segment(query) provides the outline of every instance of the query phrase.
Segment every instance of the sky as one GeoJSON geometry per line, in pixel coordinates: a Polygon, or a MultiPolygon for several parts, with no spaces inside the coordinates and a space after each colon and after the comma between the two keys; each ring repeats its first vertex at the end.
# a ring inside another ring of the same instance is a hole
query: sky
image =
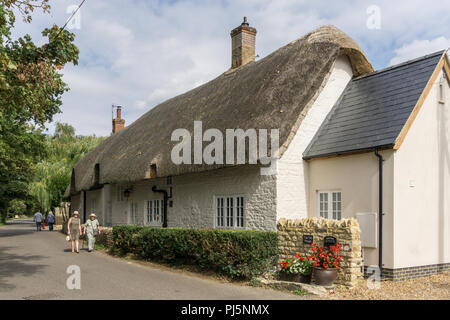
{"type": "MultiPolygon", "coordinates": [[[[425,1],[421,0],[346,0],[323,1],[289,0],[216,0],[188,0],[184,1],[140,0],[86,0],[79,12],[68,24],[68,29],[76,35],[75,44],[80,48],[80,57],[78,66],[68,65],[62,70],[64,80],[71,90],[64,94],[61,111],[48,126],[51,134],[56,121],[68,123],[75,127],[77,134],[105,136],[111,134],[112,104],[123,106],[122,115],[128,125],[159,103],[198,86],[215,78],[227,70],[231,63],[231,44],[230,31],[242,22],[243,16],[247,16],[250,26],[257,28],[256,53],[260,60],[270,53],[320,26],[333,24],[355,40],[365,52],[375,69],[380,69],[450,47],[450,19],[444,19],[450,12],[450,0],[425,1]]],[[[82,0],[49,0],[52,7],[50,14],[36,12],[30,25],[18,18],[13,37],[30,34],[36,43],[42,44],[46,41],[41,35],[42,30],[55,24],[62,26],[82,0]]]]}

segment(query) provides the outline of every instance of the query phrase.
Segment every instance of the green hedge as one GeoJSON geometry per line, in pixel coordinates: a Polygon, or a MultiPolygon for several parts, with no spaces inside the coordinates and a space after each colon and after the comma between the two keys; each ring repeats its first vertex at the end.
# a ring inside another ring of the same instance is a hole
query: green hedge
{"type": "Polygon", "coordinates": [[[236,278],[251,278],[269,269],[276,264],[278,256],[278,241],[276,232],[243,230],[225,230],[166,228],[157,228],[137,226],[115,226],[113,230],[113,252],[120,255],[131,253],[147,260],[155,260],[170,263],[193,264],[204,270],[212,270],[236,278]]]}

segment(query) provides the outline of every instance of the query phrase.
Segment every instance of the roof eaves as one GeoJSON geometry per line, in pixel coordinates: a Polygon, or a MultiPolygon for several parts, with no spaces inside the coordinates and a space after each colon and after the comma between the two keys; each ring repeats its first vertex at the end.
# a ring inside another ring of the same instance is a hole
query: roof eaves
{"type": "Polygon", "coordinates": [[[415,63],[436,56],[441,56],[447,51],[443,50],[442,50],[437,52],[420,57],[415,59],[409,60],[399,64],[395,65],[382,69],[354,78],[353,81],[357,81],[366,78],[383,73],[388,71],[415,63]]]}
{"type": "Polygon", "coordinates": [[[344,151],[325,153],[313,155],[305,156],[304,155],[303,160],[311,160],[321,158],[337,156],[341,156],[348,155],[364,153],[371,152],[376,150],[380,150],[393,149],[394,145],[395,144],[385,144],[387,145],[383,145],[365,148],[356,149],[352,149],[344,151]]]}

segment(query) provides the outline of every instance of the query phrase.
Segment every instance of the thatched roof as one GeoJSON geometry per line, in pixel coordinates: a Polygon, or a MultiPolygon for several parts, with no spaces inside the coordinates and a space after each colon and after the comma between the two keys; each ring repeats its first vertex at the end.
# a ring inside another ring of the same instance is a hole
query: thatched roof
{"type": "Polygon", "coordinates": [[[280,129],[280,155],[285,151],[306,113],[317,97],[331,72],[338,55],[347,55],[350,59],[355,76],[371,72],[373,68],[359,46],[345,34],[333,26],[324,26],[281,48],[264,58],[223,74],[211,81],[188,92],[161,103],[146,113],[128,127],[108,138],[78,162],[75,167],[75,187],[71,187],[71,194],[92,188],[94,184],[94,167],[98,162],[100,170],[99,183],[133,182],[148,178],[150,164],[156,165],[157,177],[182,174],[219,168],[225,165],[176,165],[171,160],[171,151],[176,142],[171,142],[171,134],[175,129],[184,128],[193,133],[193,120],[203,121],[203,129],[216,128],[223,132],[227,129],[280,129]]]}

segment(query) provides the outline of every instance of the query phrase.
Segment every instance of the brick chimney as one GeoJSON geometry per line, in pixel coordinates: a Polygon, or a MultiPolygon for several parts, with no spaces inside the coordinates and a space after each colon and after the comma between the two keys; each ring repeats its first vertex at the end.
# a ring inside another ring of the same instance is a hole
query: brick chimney
{"type": "Polygon", "coordinates": [[[255,40],[257,32],[255,28],[250,27],[245,16],[241,25],[236,28],[232,30],[230,34],[232,39],[232,69],[237,68],[250,62],[255,60],[255,40]]]}
{"type": "Polygon", "coordinates": [[[113,134],[120,131],[121,130],[125,127],[125,120],[121,118],[121,106],[117,106],[116,108],[116,112],[117,116],[112,121],[112,130],[113,134]]]}

